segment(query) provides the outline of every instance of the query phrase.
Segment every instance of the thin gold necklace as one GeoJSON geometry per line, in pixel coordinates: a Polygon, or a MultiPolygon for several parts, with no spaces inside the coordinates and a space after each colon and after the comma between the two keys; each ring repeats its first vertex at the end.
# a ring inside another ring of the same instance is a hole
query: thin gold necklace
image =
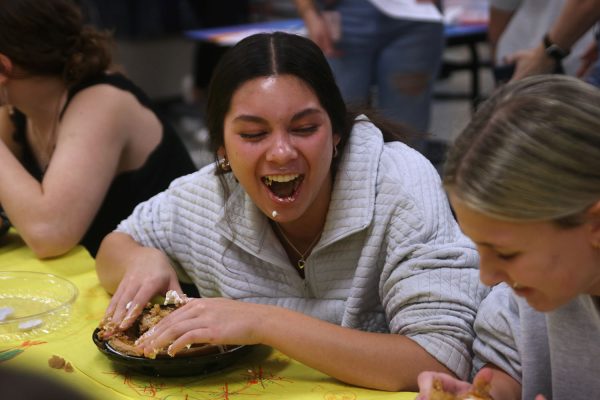
{"type": "MultiPolygon", "coordinates": [[[[45,175],[46,171],[49,166],[50,162],[56,146],[56,139],[59,116],[63,99],[66,89],[62,91],[56,104],[56,108],[52,122],[51,130],[49,133],[48,140],[44,145],[39,147],[39,152],[41,157],[38,161],[40,168],[42,172],[42,176],[45,175]]],[[[33,134],[39,137],[43,137],[38,129],[34,126],[32,121],[28,119],[30,130],[31,128],[33,134]]]]}
{"type": "Polygon", "coordinates": [[[297,266],[299,270],[303,270],[306,262],[305,257],[312,249],[315,245],[321,236],[322,233],[321,230],[313,240],[304,253],[300,252],[288,238],[283,231],[283,230],[277,222],[274,223],[277,229],[283,238],[300,257],[297,262],[297,266]]]}

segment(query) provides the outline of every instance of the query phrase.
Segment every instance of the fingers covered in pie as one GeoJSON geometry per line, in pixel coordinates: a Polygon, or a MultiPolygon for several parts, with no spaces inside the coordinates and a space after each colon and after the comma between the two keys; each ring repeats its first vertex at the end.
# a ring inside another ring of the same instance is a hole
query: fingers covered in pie
{"type": "Polygon", "coordinates": [[[502,388],[505,386],[504,377],[508,375],[491,364],[478,371],[472,383],[460,379],[453,375],[447,373],[432,371],[422,371],[418,376],[419,395],[417,397],[418,400],[493,400],[492,392],[500,398],[512,398],[512,389],[518,389],[514,393],[520,392],[520,387],[511,387],[510,391],[503,390],[499,393],[498,388],[502,388]],[[502,394],[511,394],[506,397],[502,394]],[[495,389],[492,391],[492,384],[495,389]]]}
{"type": "MultiPolygon", "coordinates": [[[[184,295],[180,296],[174,291],[168,291],[166,297],[164,304],[154,304],[148,303],[132,325],[127,330],[120,330],[111,321],[106,319],[101,322],[97,336],[100,340],[104,341],[113,350],[119,353],[130,356],[152,358],[170,356],[176,356],[168,351],[168,346],[148,349],[145,345],[146,351],[139,343],[145,335],[150,334],[156,325],[164,318],[188,302],[188,298],[184,295]]],[[[219,346],[202,343],[198,343],[187,346],[175,355],[181,357],[224,352],[226,346],[219,346]]]]}
{"type": "Polygon", "coordinates": [[[428,400],[493,400],[489,393],[490,387],[489,383],[481,380],[474,383],[468,392],[460,394],[451,393],[444,390],[442,382],[438,379],[434,379],[428,400]]]}

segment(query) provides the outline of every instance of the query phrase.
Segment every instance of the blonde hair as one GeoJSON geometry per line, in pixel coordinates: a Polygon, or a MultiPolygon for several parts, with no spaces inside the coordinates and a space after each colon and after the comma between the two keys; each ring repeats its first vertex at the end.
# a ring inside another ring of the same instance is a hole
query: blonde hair
{"type": "Polygon", "coordinates": [[[600,199],[600,90],[575,78],[556,75],[539,75],[509,84],[495,92],[481,107],[450,149],[444,169],[444,186],[469,207],[496,218],[515,221],[552,220],[563,226],[579,225],[583,211],[600,199]]]}

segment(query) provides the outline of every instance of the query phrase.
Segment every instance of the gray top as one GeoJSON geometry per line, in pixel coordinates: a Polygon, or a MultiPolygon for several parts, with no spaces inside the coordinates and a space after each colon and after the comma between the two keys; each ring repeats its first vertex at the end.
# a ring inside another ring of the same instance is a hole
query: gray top
{"type": "Polygon", "coordinates": [[[503,284],[495,287],[481,305],[475,324],[477,336],[474,346],[475,357],[474,366],[476,372],[486,363],[492,363],[502,368],[522,384],[522,399],[533,399],[538,394],[542,394],[549,400],[600,399],[600,311],[598,299],[587,295],[580,295],[569,303],[552,312],[542,313],[531,308],[524,299],[516,297],[510,288],[503,284]]]}
{"type": "Polygon", "coordinates": [[[384,143],[381,132],[369,122],[356,123],[343,154],[333,187],[330,206],[322,235],[306,262],[304,280],[297,274],[265,216],[229,174],[230,197],[225,200],[213,165],[175,181],[169,189],[137,207],[133,214],[118,227],[119,231],[127,233],[140,243],[160,249],[187,273],[204,297],[222,296],[247,301],[287,307],[342,326],[369,331],[399,333],[415,340],[437,359],[465,379],[471,370],[471,346],[474,335],[472,327],[478,305],[488,291],[478,280],[478,256],[473,245],[460,231],[451,213],[436,170],[422,155],[399,142],[384,143]]]}

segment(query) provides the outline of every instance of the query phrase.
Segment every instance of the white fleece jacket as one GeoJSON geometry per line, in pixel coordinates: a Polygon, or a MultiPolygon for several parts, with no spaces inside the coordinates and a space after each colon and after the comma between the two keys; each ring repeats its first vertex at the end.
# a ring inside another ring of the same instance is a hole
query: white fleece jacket
{"type": "Polygon", "coordinates": [[[266,216],[256,207],[240,185],[229,175],[230,196],[226,200],[212,165],[174,181],[168,190],[139,205],[130,217],[119,225],[118,231],[129,234],[142,245],[161,249],[190,276],[203,297],[224,297],[285,307],[350,328],[404,335],[414,340],[461,378],[468,378],[471,366],[471,347],[474,335],[472,326],[478,305],[488,290],[478,280],[478,257],[473,245],[460,231],[452,215],[436,170],[422,155],[399,142],[384,143],[381,133],[370,121],[356,122],[342,157],[334,183],[330,206],[322,236],[306,260],[305,280],[298,275],[272,230],[266,216]]]}

